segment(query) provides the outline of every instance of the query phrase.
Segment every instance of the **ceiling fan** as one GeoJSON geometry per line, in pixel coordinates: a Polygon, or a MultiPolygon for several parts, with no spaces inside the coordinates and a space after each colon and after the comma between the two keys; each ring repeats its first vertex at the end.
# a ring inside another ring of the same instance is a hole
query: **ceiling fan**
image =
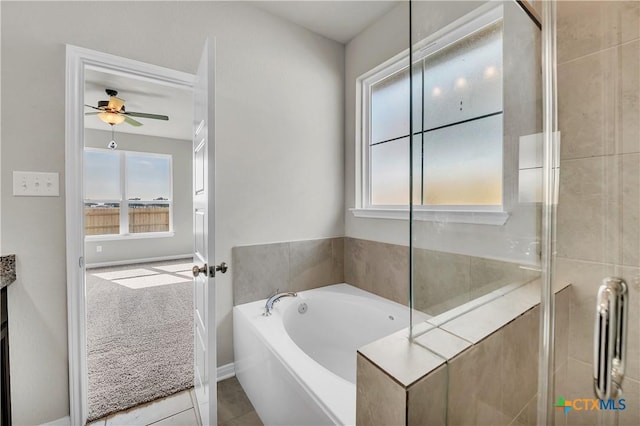
{"type": "Polygon", "coordinates": [[[130,112],[125,110],[125,100],[117,97],[118,91],[111,89],[106,89],[105,92],[109,96],[109,100],[99,101],[98,106],[86,105],[85,106],[98,111],[85,113],[85,115],[97,115],[100,120],[112,126],[125,122],[133,126],[138,127],[144,124],[130,117],[135,117],[153,119],[168,121],[169,117],[164,115],[136,112],[130,112]]]}

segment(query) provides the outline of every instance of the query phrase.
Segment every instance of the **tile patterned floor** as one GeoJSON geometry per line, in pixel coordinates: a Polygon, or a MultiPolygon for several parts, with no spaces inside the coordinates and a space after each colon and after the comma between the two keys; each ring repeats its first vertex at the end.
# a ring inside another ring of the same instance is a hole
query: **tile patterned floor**
{"type": "MultiPolygon", "coordinates": [[[[195,409],[195,396],[192,389],[131,409],[117,413],[89,424],[89,426],[200,426],[201,422],[195,409]]],[[[218,426],[259,426],[263,425],[250,402],[236,378],[232,377],[218,383],[218,426]]]]}

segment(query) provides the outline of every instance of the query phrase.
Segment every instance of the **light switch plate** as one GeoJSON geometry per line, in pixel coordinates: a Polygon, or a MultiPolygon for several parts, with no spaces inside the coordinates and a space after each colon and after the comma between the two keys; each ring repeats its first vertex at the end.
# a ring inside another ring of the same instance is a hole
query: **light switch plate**
{"type": "Polygon", "coordinates": [[[18,171],[13,171],[13,196],[59,196],[59,173],[30,172],[18,171]]]}

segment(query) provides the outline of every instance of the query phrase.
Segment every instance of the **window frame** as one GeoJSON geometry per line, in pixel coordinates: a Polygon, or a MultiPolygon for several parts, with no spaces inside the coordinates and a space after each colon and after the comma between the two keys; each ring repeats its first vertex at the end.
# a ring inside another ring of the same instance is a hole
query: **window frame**
{"type": "MultiPolygon", "coordinates": [[[[409,48],[386,61],[356,79],[356,151],[355,208],[350,209],[354,217],[392,219],[409,219],[409,205],[375,205],[371,204],[371,102],[371,90],[374,85],[394,74],[409,68],[409,48]]],[[[502,203],[498,205],[433,205],[427,206],[420,204],[413,204],[413,218],[418,220],[499,225],[505,224],[509,216],[508,210],[512,202],[511,192],[507,190],[504,138],[504,123],[503,121],[502,156],[502,203]]],[[[487,4],[456,21],[415,44],[412,68],[426,58],[475,33],[498,21],[504,21],[504,9],[502,5],[487,4]]],[[[415,135],[408,134],[410,141],[415,135]]],[[[504,109],[504,89],[503,91],[503,111],[504,109]]]]}
{"type": "Polygon", "coordinates": [[[120,180],[120,199],[95,199],[83,198],[83,206],[87,203],[120,203],[119,220],[119,234],[85,235],[85,241],[101,241],[158,238],[165,238],[175,236],[173,220],[174,219],[173,200],[173,155],[160,153],[139,151],[121,150],[113,151],[108,149],[92,147],[85,147],[83,153],[88,151],[99,152],[115,152],[119,154],[120,180]],[[161,158],[167,158],[169,161],[169,178],[170,192],[168,200],[129,200],[127,192],[127,154],[142,156],[161,158]],[[168,204],[169,208],[169,231],[159,231],[135,233],[129,233],[129,203],[132,202],[143,204],[150,204],[159,203],[168,204]]]}

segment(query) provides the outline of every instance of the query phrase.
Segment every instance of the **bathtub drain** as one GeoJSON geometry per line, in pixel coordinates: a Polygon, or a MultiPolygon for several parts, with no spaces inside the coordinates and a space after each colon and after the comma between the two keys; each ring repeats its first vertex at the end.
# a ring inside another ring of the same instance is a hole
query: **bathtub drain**
{"type": "Polygon", "coordinates": [[[301,303],[298,308],[298,312],[301,314],[307,313],[308,307],[306,303],[301,303]]]}

